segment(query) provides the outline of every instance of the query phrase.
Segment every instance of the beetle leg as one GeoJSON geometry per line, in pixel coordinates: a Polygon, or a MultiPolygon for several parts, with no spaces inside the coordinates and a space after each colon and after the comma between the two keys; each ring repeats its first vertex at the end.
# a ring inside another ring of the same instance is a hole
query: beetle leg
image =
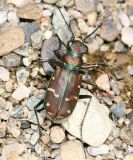
{"type": "Polygon", "coordinates": [[[48,62],[53,68],[56,68],[57,65],[59,67],[62,68],[64,67],[64,63],[59,60],[55,59],[47,59],[45,60],[46,59],[42,60],[42,63],[48,62]]]}
{"type": "Polygon", "coordinates": [[[83,119],[81,123],[81,133],[80,131],[81,135],[80,134],[81,137],[81,141],[83,142],[82,132],[83,126],[85,119],[85,118],[87,114],[88,110],[92,97],[93,96],[87,95],[79,95],[79,99],[89,99],[89,101],[87,105],[87,106],[83,119]]]}
{"type": "Polygon", "coordinates": [[[83,69],[93,69],[95,67],[107,66],[107,65],[103,63],[104,64],[93,64],[85,63],[80,67],[81,71],[83,69]]]}
{"type": "Polygon", "coordinates": [[[62,61],[63,59],[63,52],[62,54],[61,50],[54,50],[53,52],[56,56],[58,59],[62,61]],[[61,54],[60,55],[60,53],[61,53],[61,54]]]}
{"type": "Polygon", "coordinates": [[[58,40],[59,38],[59,46],[58,50],[62,49],[61,48],[62,43],[66,48],[67,48],[66,44],[62,41],[58,35],[59,34],[54,35],[57,36],[58,40]]]}
{"type": "MultiPolygon", "coordinates": [[[[41,134],[41,127],[37,113],[37,109],[42,103],[43,105],[44,99],[42,99],[35,107],[34,105],[34,110],[37,121],[39,132],[40,136],[41,134]]],[[[42,109],[41,108],[41,110],[42,110],[42,109]]]]}

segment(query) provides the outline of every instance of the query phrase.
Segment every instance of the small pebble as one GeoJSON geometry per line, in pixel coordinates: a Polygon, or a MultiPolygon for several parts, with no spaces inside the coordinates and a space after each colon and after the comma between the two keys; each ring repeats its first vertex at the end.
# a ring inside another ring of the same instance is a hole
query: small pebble
{"type": "Polygon", "coordinates": [[[129,65],[127,68],[129,74],[132,75],[133,75],[133,65],[129,65]]]}
{"type": "Polygon", "coordinates": [[[16,74],[17,80],[19,85],[24,85],[26,82],[29,75],[29,71],[25,68],[24,67],[20,67],[17,71],[16,74]]]}
{"type": "Polygon", "coordinates": [[[31,60],[30,62],[29,58],[23,58],[23,64],[27,67],[31,64],[31,60]]]}
{"type": "Polygon", "coordinates": [[[36,144],[40,136],[39,133],[36,132],[32,134],[31,139],[31,144],[34,145],[36,144]]]}
{"type": "Polygon", "coordinates": [[[51,130],[50,137],[52,142],[55,143],[61,143],[65,138],[65,134],[62,128],[58,126],[55,126],[51,128],[51,130]]]}
{"type": "Polygon", "coordinates": [[[124,52],[125,50],[125,48],[122,42],[121,41],[117,41],[115,44],[115,46],[114,50],[117,52],[124,52]]]}
{"type": "Polygon", "coordinates": [[[124,102],[123,101],[119,103],[115,105],[115,103],[111,108],[112,112],[116,117],[121,118],[119,117],[124,117],[125,113],[125,107],[126,107],[124,102]]]}
{"type": "Polygon", "coordinates": [[[59,0],[44,0],[42,1],[49,4],[53,4],[57,2],[59,0]]]}
{"type": "Polygon", "coordinates": [[[103,52],[107,52],[109,50],[109,46],[104,44],[104,45],[101,46],[100,50],[103,52]]]}
{"type": "Polygon", "coordinates": [[[87,147],[87,151],[89,155],[96,156],[100,154],[107,154],[109,151],[109,146],[105,144],[102,145],[98,147],[93,148],[95,147],[87,147]]]}
{"type": "Polygon", "coordinates": [[[83,19],[78,19],[78,25],[81,32],[82,33],[87,33],[89,29],[88,25],[86,23],[83,19]]]}
{"type": "Polygon", "coordinates": [[[33,48],[38,49],[40,49],[42,46],[43,39],[43,35],[41,31],[40,31],[33,33],[31,36],[31,40],[33,48]]]}
{"type": "Polygon", "coordinates": [[[97,17],[97,13],[94,11],[90,12],[87,14],[87,21],[88,25],[93,26],[95,25],[97,17]]]}
{"type": "Polygon", "coordinates": [[[128,16],[127,16],[125,12],[121,11],[120,10],[119,17],[120,19],[122,24],[124,27],[128,27],[130,25],[130,21],[128,16]]]}
{"type": "Polygon", "coordinates": [[[111,91],[110,90],[110,87],[108,75],[107,74],[103,74],[99,76],[96,81],[97,86],[101,89],[107,92],[111,91]]]}
{"type": "Polygon", "coordinates": [[[6,69],[4,67],[0,67],[0,80],[4,81],[8,81],[10,77],[10,72],[6,69]]]}
{"type": "Polygon", "coordinates": [[[85,155],[82,143],[81,142],[76,140],[76,141],[74,140],[72,141],[68,141],[61,146],[61,148],[60,155],[62,160],[85,160],[85,155]]]}
{"type": "Polygon", "coordinates": [[[1,25],[7,21],[7,17],[8,9],[7,8],[3,8],[3,10],[0,9],[0,25],[1,25]]]}
{"type": "Polygon", "coordinates": [[[37,20],[41,18],[43,13],[42,12],[42,8],[38,5],[34,3],[30,3],[26,4],[20,8],[19,9],[17,13],[20,18],[33,20],[37,20]]]}
{"type": "Polygon", "coordinates": [[[30,1],[28,0],[18,0],[20,1],[16,0],[7,0],[7,3],[9,3],[13,4],[17,7],[21,7],[30,1]]]}
{"type": "Polygon", "coordinates": [[[118,34],[118,31],[115,24],[112,20],[106,20],[108,21],[104,22],[103,26],[102,24],[100,35],[101,37],[102,38],[107,41],[111,41],[115,40],[118,34]]]}
{"type": "Polygon", "coordinates": [[[11,12],[8,13],[8,21],[12,23],[17,24],[19,23],[19,18],[16,13],[16,12],[11,11],[11,12]]]}
{"type": "Polygon", "coordinates": [[[123,160],[132,160],[133,158],[133,153],[129,154],[127,154],[124,158],[123,160]]]}
{"type": "Polygon", "coordinates": [[[21,60],[20,56],[19,56],[14,53],[10,53],[10,54],[2,57],[2,60],[4,64],[4,66],[8,67],[6,68],[16,67],[20,64],[20,60],[21,60]]]}
{"type": "Polygon", "coordinates": [[[123,42],[129,46],[129,47],[133,45],[133,28],[129,27],[124,27],[121,32],[121,38],[123,42]]]}
{"type": "Polygon", "coordinates": [[[50,39],[52,36],[52,32],[50,30],[46,30],[44,34],[44,38],[46,39],[50,39]]]}
{"type": "Polygon", "coordinates": [[[24,85],[19,86],[14,92],[13,91],[12,97],[17,100],[20,101],[25,98],[29,97],[29,89],[24,85]]]}
{"type": "Polygon", "coordinates": [[[15,27],[10,25],[6,27],[5,32],[2,32],[0,35],[0,45],[1,47],[0,52],[0,56],[8,54],[12,51],[20,47],[24,44],[24,40],[25,36],[23,30],[19,27],[15,27]]]}
{"type": "Polygon", "coordinates": [[[117,79],[119,80],[124,79],[126,74],[124,74],[126,73],[120,70],[116,70],[114,73],[117,79]]]}
{"type": "MultiPolygon", "coordinates": [[[[27,22],[20,23],[20,26],[23,30],[25,34],[25,42],[27,42],[27,45],[28,45],[28,42],[30,45],[31,39],[31,35],[34,33],[39,31],[40,30],[40,26],[38,22],[36,21],[31,23],[27,22]]],[[[23,53],[24,55],[25,51],[24,52],[25,48],[27,51],[27,47],[29,46],[26,46],[21,50],[21,55],[23,53]]]]}
{"type": "Polygon", "coordinates": [[[28,43],[25,43],[23,46],[13,51],[15,52],[15,53],[23,56],[26,57],[29,55],[29,48],[28,43]]]}
{"type": "Polygon", "coordinates": [[[26,152],[26,145],[22,143],[23,144],[20,144],[16,142],[17,143],[13,143],[8,145],[4,145],[4,147],[2,149],[2,160],[7,160],[8,159],[8,155],[9,156],[13,153],[15,153],[19,155],[21,155],[25,150],[26,152]]]}

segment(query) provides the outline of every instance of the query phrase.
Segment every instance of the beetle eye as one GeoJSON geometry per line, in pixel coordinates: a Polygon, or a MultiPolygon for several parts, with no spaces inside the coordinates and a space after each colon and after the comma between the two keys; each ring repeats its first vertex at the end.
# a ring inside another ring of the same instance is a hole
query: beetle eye
{"type": "Polygon", "coordinates": [[[81,44],[81,52],[83,53],[87,53],[88,51],[88,47],[87,46],[83,44],[82,46],[81,44]]]}

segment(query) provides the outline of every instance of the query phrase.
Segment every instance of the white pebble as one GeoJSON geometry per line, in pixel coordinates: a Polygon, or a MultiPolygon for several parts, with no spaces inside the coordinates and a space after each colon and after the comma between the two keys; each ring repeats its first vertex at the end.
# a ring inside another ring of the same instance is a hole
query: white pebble
{"type": "Polygon", "coordinates": [[[111,91],[110,90],[110,86],[109,79],[107,74],[103,74],[99,76],[96,81],[97,86],[101,89],[107,92],[111,91]]]}
{"type": "Polygon", "coordinates": [[[8,81],[10,77],[8,76],[10,76],[10,72],[6,69],[4,67],[0,67],[0,79],[3,81],[8,81]]]}
{"type": "Polygon", "coordinates": [[[51,128],[51,130],[50,137],[52,142],[57,143],[61,143],[65,138],[65,134],[62,128],[58,126],[55,126],[51,128]]]}
{"type": "Polygon", "coordinates": [[[12,11],[8,13],[8,21],[12,23],[16,23],[15,24],[19,23],[19,19],[16,13],[17,12],[12,12],[12,11]]]}
{"type": "Polygon", "coordinates": [[[46,39],[50,39],[52,36],[52,32],[49,30],[47,30],[44,34],[44,38],[46,39]]]}
{"type": "Polygon", "coordinates": [[[19,87],[13,92],[12,97],[17,100],[20,101],[25,98],[29,97],[30,90],[29,92],[29,89],[24,85],[22,85],[19,87]]]}
{"type": "Polygon", "coordinates": [[[98,147],[88,147],[87,150],[89,155],[96,156],[100,154],[107,154],[109,151],[109,146],[105,144],[102,145],[98,147]]]}

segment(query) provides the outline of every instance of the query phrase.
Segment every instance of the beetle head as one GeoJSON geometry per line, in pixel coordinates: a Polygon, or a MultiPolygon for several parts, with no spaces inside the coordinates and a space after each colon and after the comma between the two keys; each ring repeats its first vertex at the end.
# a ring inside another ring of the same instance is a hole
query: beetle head
{"type": "Polygon", "coordinates": [[[68,42],[67,46],[68,50],[68,53],[72,55],[73,58],[78,58],[84,56],[82,55],[88,53],[88,48],[86,44],[82,41],[82,39],[78,37],[79,38],[75,38],[69,41],[68,42]]]}

